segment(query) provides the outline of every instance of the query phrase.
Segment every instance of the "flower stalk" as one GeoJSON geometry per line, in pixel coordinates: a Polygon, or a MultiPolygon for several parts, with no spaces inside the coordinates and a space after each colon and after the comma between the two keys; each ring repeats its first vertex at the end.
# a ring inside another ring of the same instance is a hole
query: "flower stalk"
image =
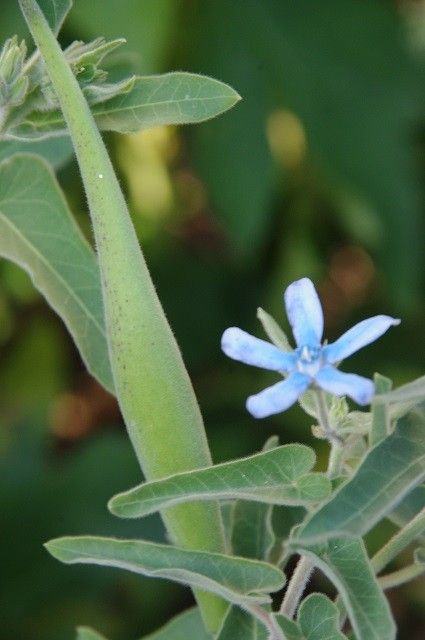
{"type": "MultiPolygon", "coordinates": [[[[326,402],[321,388],[315,388],[315,394],[318,420],[324,435],[330,442],[331,448],[329,456],[327,474],[330,479],[338,476],[341,470],[341,466],[343,457],[343,442],[336,432],[332,427],[326,402]]],[[[314,562],[307,556],[301,556],[292,576],[281,605],[280,612],[291,619],[294,617],[306,587],[314,570],[314,562]]]]}
{"type": "Polygon", "coordinates": [[[379,550],[372,559],[372,563],[375,573],[379,573],[383,569],[406,548],[414,541],[416,537],[422,534],[425,530],[425,507],[404,527],[399,531],[388,541],[386,545],[379,550]]]}
{"type": "Polygon", "coordinates": [[[378,578],[378,582],[383,590],[388,590],[405,584],[423,575],[425,571],[424,565],[412,564],[401,569],[378,578]]]}
{"type": "Polygon", "coordinates": [[[314,562],[307,556],[301,556],[296,567],[286,590],[279,612],[291,619],[295,616],[298,607],[306,587],[314,569],[314,562]]]}

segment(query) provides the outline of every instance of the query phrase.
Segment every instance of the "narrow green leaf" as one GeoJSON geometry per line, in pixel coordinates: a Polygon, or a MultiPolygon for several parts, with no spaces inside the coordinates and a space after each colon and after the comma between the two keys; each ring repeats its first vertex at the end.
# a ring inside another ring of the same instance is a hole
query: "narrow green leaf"
{"type": "Polygon", "coordinates": [[[299,478],[296,483],[297,487],[306,503],[309,501],[314,502],[320,502],[330,495],[331,489],[331,484],[328,478],[323,473],[317,472],[307,473],[299,478]]]}
{"type": "Polygon", "coordinates": [[[226,552],[230,554],[232,549],[232,537],[234,518],[234,512],[236,504],[236,501],[226,501],[220,504],[224,530],[225,546],[226,552]]]}
{"type": "Polygon", "coordinates": [[[354,538],[341,538],[331,540],[326,544],[307,547],[300,545],[296,547],[297,552],[307,555],[312,558],[317,567],[333,582],[341,596],[353,627],[357,640],[394,640],[396,632],[395,625],[386,599],[376,579],[372,569],[362,540],[354,538]]]}
{"type": "Polygon", "coordinates": [[[161,75],[141,77],[137,79],[133,90],[128,94],[114,98],[94,109],[94,114],[98,125],[101,129],[118,131],[127,133],[161,125],[197,123],[210,119],[226,111],[235,105],[241,99],[236,91],[226,84],[210,77],[184,72],[175,72],[161,75]]]}
{"type": "Polygon", "coordinates": [[[217,553],[186,550],[171,546],[136,540],[123,540],[90,536],[58,538],[47,543],[46,548],[55,558],[67,564],[83,563],[121,568],[147,576],[167,579],[217,594],[235,604],[244,605],[251,603],[266,603],[270,601],[268,594],[281,588],[284,583],[284,577],[281,571],[271,565],[259,561],[227,556],[217,553]]]}
{"type": "Polygon", "coordinates": [[[267,640],[268,636],[265,626],[250,614],[236,607],[232,607],[225,619],[223,626],[218,635],[216,640],[267,640]]]}
{"type": "Polygon", "coordinates": [[[417,485],[425,479],[425,438],[424,417],[425,407],[422,406],[400,420],[394,432],[382,441],[366,455],[353,477],[336,491],[330,500],[318,509],[297,532],[298,540],[305,544],[319,542],[342,534],[355,535],[362,535],[368,531],[383,517],[387,514],[417,485]]]}
{"type": "MultiPolygon", "coordinates": [[[[390,418],[388,408],[385,404],[381,403],[374,398],[372,405],[372,420],[370,436],[370,446],[373,446],[385,438],[390,432],[390,418]]],[[[386,394],[391,390],[392,382],[390,379],[375,372],[374,379],[376,394],[386,394]]]]}
{"type": "Polygon", "coordinates": [[[389,405],[392,404],[408,402],[414,401],[418,403],[425,399],[425,375],[413,381],[401,386],[394,390],[379,396],[375,399],[377,403],[389,405]]]}
{"type": "Polygon", "coordinates": [[[117,38],[110,40],[102,37],[98,37],[90,42],[74,41],[64,50],[65,57],[70,64],[76,67],[77,73],[83,77],[86,82],[90,82],[96,75],[97,69],[105,58],[126,42],[125,38],[117,38]]]}
{"type": "Polygon", "coordinates": [[[58,169],[67,163],[74,154],[72,144],[69,138],[58,137],[56,138],[34,142],[26,142],[11,140],[4,140],[0,141],[0,161],[18,153],[34,153],[39,155],[49,162],[54,169],[58,169]]]}
{"type": "Polygon", "coordinates": [[[283,351],[288,352],[293,351],[293,350],[286,335],[283,330],[273,317],[260,307],[257,310],[257,317],[260,321],[266,334],[275,345],[283,351]]]}
{"type": "MultiPolygon", "coordinates": [[[[232,107],[240,100],[240,96],[229,86],[217,80],[204,76],[183,72],[176,72],[161,75],[136,78],[132,90],[122,95],[117,96],[93,106],[92,111],[99,129],[130,133],[157,126],[196,123],[210,119],[224,112],[232,107]]],[[[34,111],[26,115],[25,119],[10,133],[15,137],[26,140],[38,139],[51,135],[66,135],[66,127],[61,113],[58,109],[49,111],[34,111]]]]}
{"type": "Polygon", "coordinates": [[[275,543],[269,554],[269,561],[278,566],[282,566],[291,553],[288,547],[288,542],[292,529],[300,524],[304,519],[307,513],[305,507],[274,506],[272,516],[272,525],[275,537],[275,543]]]}
{"type": "MultiPolygon", "coordinates": [[[[318,418],[317,398],[317,394],[312,390],[308,390],[301,395],[298,401],[302,409],[310,416],[316,419],[318,418]]],[[[332,403],[333,397],[328,392],[323,392],[323,396],[329,411],[331,410],[332,403]]]]}
{"type": "Polygon", "coordinates": [[[140,640],[212,640],[212,636],[206,632],[199,609],[194,607],[177,616],[159,630],[140,640]]]}
{"type": "Polygon", "coordinates": [[[111,393],[113,386],[105,334],[99,269],[93,252],[74,221],[54,175],[47,163],[36,155],[20,154],[0,163],[0,255],[14,262],[27,271],[36,286],[65,323],[77,346],[88,369],[111,393]]]}
{"type": "Polygon", "coordinates": [[[76,640],[107,640],[105,637],[92,629],[88,627],[78,627],[77,630],[76,640]]]}
{"type": "Polygon", "coordinates": [[[425,564],[421,560],[421,554],[416,552],[415,551],[414,563],[388,574],[379,577],[378,581],[382,589],[385,590],[391,589],[399,587],[420,577],[422,577],[425,571],[425,564]]]}
{"type": "Polygon", "coordinates": [[[234,555],[262,560],[267,560],[271,548],[275,540],[271,523],[272,505],[248,501],[237,501],[233,513],[233,526],[231,544],[234,555]]]}
{"type": "Polygon", "coordinates": [[[339,611],[335,604],[324,595],[317,593],[313,593],[303,600],[299,609],[297,619],[305,640],[346,640],[346,636],[339,631],[339,611]]]}
{"type": "Polygon", "coordinates": [[[326,497],[330,491],[330,482],[324,475],[310,473],[304,487],[303,477],[310,471],[315,462],[315,455],[312,449],[304,445],[292,444],[283,446],[245,458],[193,471],[176,474],[162,480],[147,482],[112,498],[108,505],[111,512],[120,517],[140,517],[182,502],[215,499],[230,499],[235,498],[275,504],[284,504],[301,505],[326,497]]]}
{"type": "MultiPolygon", "coordinates": [[[[232,509],[230,537],[230,548],[233,554],[239,556],[269,561],[268,555],[275,542],[275,538],[271,520],[273,505],[256,502],[241,500],[237,500],[232,503],[232,509]]],[[[271,436],[265,443],[262,451],[269,451],[279,446],[279,438],[276,436],[271,436]]]]}
{"type": "MultiPolygon", "coordinates": [[[[398,504],[396,508],[388,515],[388,518],[399,527],[403,527],[408,523],[421,511],[425,508],[425,485],[419,485],[405,496],[402,502],[398,504]]],[[[425,536],[424,541],[425,543],[425,536]]]]}

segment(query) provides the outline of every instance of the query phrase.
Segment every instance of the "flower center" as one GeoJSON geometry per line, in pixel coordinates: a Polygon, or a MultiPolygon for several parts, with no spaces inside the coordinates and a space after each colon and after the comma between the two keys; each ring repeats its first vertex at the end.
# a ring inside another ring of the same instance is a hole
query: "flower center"
{"type": "Polygon", "coordinates": [[[297,365],[297,369],[301,372],[313,376],[318,372],[322,365],[322,352],[321,347],[311,347],[307,345],[299,347],[296,351],[298,356],[297,365]]]}

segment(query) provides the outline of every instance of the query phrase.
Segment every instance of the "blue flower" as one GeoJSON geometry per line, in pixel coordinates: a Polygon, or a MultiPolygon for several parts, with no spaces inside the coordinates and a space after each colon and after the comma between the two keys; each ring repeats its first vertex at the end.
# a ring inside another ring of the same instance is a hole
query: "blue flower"
{"type": "Polygon", "coordinates": [[[228,328],[222,336],[222,349],[227,356],[247,364],[279,372],[285,375],[285,379],[255,395],[249,397],[246,404],[248,410],[255,418],[263,418],[286,410],[313,384],[336,396],[348,395],[361,406],[369,403],[374,393],[373,381],[358,375],[341,372],[335,367],[344,359],[375,340],[385,333],[390,326],[399,324],[400,320],[384,315],[378,315],[358,323],[333,343],[322,345],[323,325],[323,313],[319,298],[312,282],[307,277],[290,284],[284,295],[286,310],[296,343],[296,349],[288,353],[270,343],[257,338],[236,327],[228,328]]]}

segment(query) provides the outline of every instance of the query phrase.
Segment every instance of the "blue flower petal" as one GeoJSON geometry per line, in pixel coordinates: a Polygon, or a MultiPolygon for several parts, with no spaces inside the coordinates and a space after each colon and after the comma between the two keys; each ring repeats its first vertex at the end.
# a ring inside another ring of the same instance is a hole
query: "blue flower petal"
{"type": "Polygon", "coordinates": [[[374,394],[374,384],[371,380],[355,374],[344,373],[329,365],[322,368],[315,376],[315,382],[326,391],[334,395],[339,396],[347,395],[360,405],[364,405],[369,404],[374,394]]]}
{"type": "Polygon", "coordinates": [[[281,381],[259,393],[248,398],[246,404],[248,411],[256,418],[263,418],[284,411],[292,405],[297,399],[307,388],[311,382],[311,378],[305,374],[298,372],[294,372],[288,376],[286,380],[281,381]]]}
{"type": "Polygon", "coordinates": [[[288,371],[295,367],[297,358],[295,353],[285,353],[272,344],[263,340],[259,339],[236,327],[230,327],[223,334],[221,344],[222,349],[226,355],[236,360],[259,367],[276,371],[288,371]]]}
{"type": "Polygon", "coordinates": [[[287,314],[297,346],[303,346],[318,347],[321,341],[323,332],[323,314],[321,304],[314,286],[310,279],[306,278],[302,278],[288,286],[284,295],[287,314]]]}
{"type": "Polygon", "coordinates": [[[322,352],[326,360],[331,363],[336,363],[341,361],[355,352],[374,341],[387,331],[389,327],[400,324],[400,320],[391,317],[386,315],[378,315],[371,318],[361,321],[342,335],[339,339],[323,348],[322,352]]]}

